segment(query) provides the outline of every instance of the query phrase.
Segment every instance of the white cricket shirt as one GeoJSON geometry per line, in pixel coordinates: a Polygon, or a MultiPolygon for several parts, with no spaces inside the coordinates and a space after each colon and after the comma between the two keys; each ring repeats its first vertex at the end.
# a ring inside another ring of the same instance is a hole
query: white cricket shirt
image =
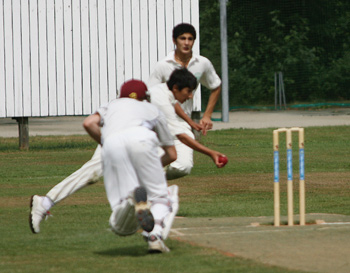
{"type": "Polygon", "coordinates": [[[148,90],[150,94],[151,102],[154,105],[162,112],[163,112],[166,118],[169,130],[176,140],[176,135],[183,134],[181,133],[186,133],[188,124],[183,122],[180,122],[177,115],[175,111],[174,105],[178,102],[175,98],[173,94],[168,88],[167,83],[161,83],[153,86],[148,90]]]}
{"type": "Polygon", "coordinates": [[[161,146],[170,146],[174,145],[173,136],[169,130],[167,124],[167,120],[163,113],[161,113],[157,107],[146,101],[137,101],[136,99],[126,98],[118,98],[103,106],[97,110],[101,117],[100,123],[102,136],[101,143],[110,136],[116,133],[121,133],[126,130],[133,127],[143,127],[149,130],[154,130],[157,134],[161,146]]]}
{"type": "MultiPolygon", "coordinates": [[[[221,85],[221,79],[217,74],[212,64],[209,59],[200,55],[193,54],[187,68],[197,79],[199,83],[211,90],[215,89],[221,85]]],[[[175,59],[175,51],[172,51],[162,60],[157,63],[148,81],[148,86],[149,88],[157,84],[166,82],[169,78],[171,74],[174,70],[182,67],[175,59]]],[[[194,92],[194,98],[187,101],[181,105],[187,115],[191,116],[191,113],[193,109],[193,101],[195,101],[195,103],[199,109],[194,109],[195,111],[200,110],[200,93],[198,97],[196,93],[197,88],[194,92]],[[199,101],[195,98],[199,98],[199,101]]]]}

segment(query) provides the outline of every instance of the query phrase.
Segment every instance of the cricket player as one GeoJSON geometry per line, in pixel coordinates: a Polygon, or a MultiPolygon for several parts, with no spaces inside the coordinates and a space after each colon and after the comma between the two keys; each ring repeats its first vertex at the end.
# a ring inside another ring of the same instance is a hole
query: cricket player
{"type": "Polygon", "coordinates": [[[183,99],[188,97],[190,99],[193,98],[193,92],[197,86],[197,81],[193,74],[185,68],[180,68],[174,70],[171,74],[169,79],[166,83],[162,83],[149,88],[151,103],[155,105],[164,113],[167,118],[168,125],[170,130],[176,137],[174,140],[177,153],[177,160],[167,166],[166,175],[168,179],[175,179],[189,174],[193,166],[193,149],[209,156],[219,168],[223,166],[218,160],[218,156],[225,156],[219,152],[209,149],[196,141],[189,124],[178,118],[174,106],[179,103],[184,104],[188,99],[183,99]]]}
{"type": "MultiPolygon", "coordinates": [[[[192,50],[196,37],[196,29],[190,24],[182,23],[175,26],[172,34],[173,42],[175,46],[175,50],[170,52],[165,58],[157,63],[147,83],[148,89],[157,84],[166,82],[169,78],[172,72],[176,69],[183,67],[187,68],[197,79],[197,82],[208,88],[211,92],[206,109],[200,122],[200,127],[190,119],[193,108],[193,98],[189,99],[184,103],[175,105],[177,114],[181,117],[179,121],[189,123],[194,130],[202,130],[203,135],[206,135],[207,130],[211,130],[213,125],[211,118],[213,111],[221,92],[221,80],[217,74],[210,60],[203,56],[194,54],[192,50]]],[[[193,95],[194,97],[197,88],[193,91],[193,95]]]]}
{"type": "MultiPolygon", "coordinates": [[[[179,120],[175,111],[174,105],[185,102],[193,97],[193,92],[197,86],[197,80],[192,73],[183,67],[183,68],[176,69],[172,72],[168,81],[164,83],[156,85],[149,89],[151,103],[155,105],[165,114],[169,128],[174,137],[174,140],[178,159],[166,167],[166,175],[168,179],[170,172],[175,177],[180,177],[189,173],[193,165],[193,149],[208,156],[212,159],[215,165],[219,168],[224,167],[223,163],[219,162],[219,157],[224,155],[218,151],[212,150],[196,141],[192,132],[187,124],[179,120]],[[178,146],[182,146],[180,150],[178,146]],[[171,165],[175,163],[177,165],[171,165]]],[[[169,222],[168,226],[172,226],[173,218],[171,213],[170,216],[166,218],[165,222],[169,222]]],[[[164,238],[168,237],[169,230],[165,229],[163,233],[164,238]]],[[[148,236],[147,232],[143,232],[142,235],[146,237],[148,236]]],[[[174,202],[176,208],[178,208],[178,202],[174,202]]]]}
{"type": "MultiPolygon", "coordinates": [[[[175,109],[177,114],[176,119],[178,119],[177,126],[183,128],[186,135],[194,140],[194,135],[191,129],[198,130],[202,130],[203,135],[206,135],[207,130],[212,129],[212,125],[211,116],[221,92],[221,81],[210,61],[206,58],[202,56],[194,54],[192,50],[196,37],[196,30],[192,25],[185,23],[181,23],[173,28],[173,42],[175,46],[175,50],[169,53],[167,57],[157,63],[148,81],[148,86],[151,91],[154,85],[166,82],[174,70],[184,67],[188,69],[197,79],[197,81],[206,87],[211,90],[211,92],[207,106],[199,125],[194,122],[190,117],[193,109],[193,97],[197,88],[194,89],[192,97],[188,100],[184,102],[175,103],[175,109]]],[[[178,155],[177,160],[168,166],[166,174],[168,180],[176,179],[188,175],[193,167],[193,148],[189,147],[179,139],[175,139],[175,144],[178,155]]],[[[152,103],[158,103],[160,96],[156,95],[152,96],[152,103]]]]}
{"type": "Polygon", "coordinates": [[[173,137],[168,128],[166,119],[162,112],[155,106],[144,100],[146,96],[147,87],[142,81],[132,80],[125,83],[121,89],[121,98],[112,101],[106,106],[99,109],[84,120],[83,126],[90,136],[101,146],[104,183],[107,195],[112,211],[109,222],[112,229],[115,233],[123,236],[134,234],[140,225],[143,230],[149,232],[148,240],[149,252],[169,252],[162,239],[162,234],[165,218],[171,211],[171,201],[168,197],[167,184],[162,166],[167,165],[176,159],[176,151],[174,146],[173,137]],[[164,155],[160,158],[158,152],[159,145],[164,149],[164,155]],[[151,205],[147,204],[148,199],[151,205]]]}

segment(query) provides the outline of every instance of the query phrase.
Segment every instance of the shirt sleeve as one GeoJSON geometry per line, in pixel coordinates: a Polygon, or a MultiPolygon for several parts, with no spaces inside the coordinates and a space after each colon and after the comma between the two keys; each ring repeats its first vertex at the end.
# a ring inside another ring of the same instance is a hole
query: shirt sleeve
{"type": "Polygon", "coordinates": [[[174,138],[169,129],[167,125],[167,121],[166,118],[163,113],[159,111],[158,123],[156,125],[154,129],[155,132],[157,133],[159,141],[161,146],[173,146],[174,144],[174,138]]]}
{"type": "Polygon", "coordinates": [[[157,63],[153,71],[148,80],[147,85],[149,88],[153,86],[164,82],[162,76],[161,66],[160,63],[157,63]]]}
{"type": "Polygon", "coordinates": [[[205,69],[203,74],[199,82],[209,89],[212,90],[213,90],[220,86],[221,84],[221,80],[219,76],[217,74],[211,62],[206,58],[205,59],[205,69]]]}
{"type": "Polygon", "coordinates": [[[95,113],[98,113],[100,116],[101,117],[100,122],[100,127],[103,127],[104,123],[104,118],[106,115],[108,109],[108,105],[110,104],[107,103],[99,107],[95,113]]]}

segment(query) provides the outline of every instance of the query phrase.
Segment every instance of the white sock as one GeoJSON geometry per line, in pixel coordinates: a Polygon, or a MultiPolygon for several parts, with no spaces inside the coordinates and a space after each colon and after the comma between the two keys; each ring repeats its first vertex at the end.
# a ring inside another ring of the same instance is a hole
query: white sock
{"type": "Polygon", "coordinates": [[[153,234],[161,235],[163,230],[163,226],[162,226],[164,218],[170,213],[169,206],[164,204],[165,203],[153,203],[150,209],[155,221],[155,225],[153,230],[150,232],[153,234]]]}
{"type": "Polygon", "coordinates": [[[160,236],[161,236],[163,229],[163,227],[159,224],[156,223],[154,226],[154,227],[150,234],[154,234],[160,236]]]}
{"type": "Polygon", "coordinates": [[[54,204],[52,200],[46,196],[45,196],[42,201],[42,205],[47,211],[50,210],[50,209],[54,204]]]}

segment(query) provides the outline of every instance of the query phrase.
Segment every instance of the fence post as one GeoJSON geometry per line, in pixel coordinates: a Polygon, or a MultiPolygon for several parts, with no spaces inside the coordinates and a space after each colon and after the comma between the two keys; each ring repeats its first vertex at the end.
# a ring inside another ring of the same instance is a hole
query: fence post
{"type": "Polygon", "coordinates": [[[12,119],[14,119],[16,120],[18,124],[19,138],[19,149],[24,150],[28,150],[29,148],[29,132],[28,117],[16,117],[12,119]]]}

